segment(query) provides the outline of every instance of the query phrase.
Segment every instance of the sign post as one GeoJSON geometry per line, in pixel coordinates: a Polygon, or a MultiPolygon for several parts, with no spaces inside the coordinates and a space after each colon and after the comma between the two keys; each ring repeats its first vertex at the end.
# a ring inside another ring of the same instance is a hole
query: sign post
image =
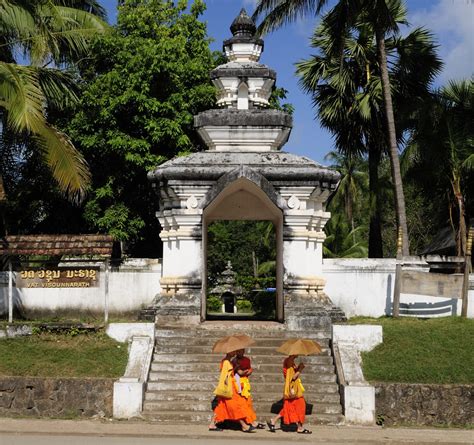
{"type": "Polygon", "coordinates": [[[109,261],[105,259],[104,265],[105,263],[105,270],[104,291],[104,324],[106,325],[108,324],[109,312],[109,304],[108,300],[109,296],[109,261]]]}
{"type": "Polygon", "coordinates": [[[9,275],[8,290],[8,322],[11,323],[13,322],[13,274],[12,263],[10,259],[9,262],[9,270],[8,277],[9,275]]]}

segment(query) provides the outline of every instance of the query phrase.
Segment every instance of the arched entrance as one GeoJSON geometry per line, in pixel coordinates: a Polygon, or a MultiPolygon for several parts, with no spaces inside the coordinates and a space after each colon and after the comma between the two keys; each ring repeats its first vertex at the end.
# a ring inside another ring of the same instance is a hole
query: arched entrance
{"type": "Polygon", "coordinates": [[[263,190],[252,181],[244,177],[240,177],[223,188],[217,195],[203,210],[202,242],[203,254],[201,309],[201,320],[206,319],[207,273],[208,225],[214,221],[269,221],[275,226],[276,242],[276,321],[284,322],[283,279],[283,212],[270,198],[263,190]]]}

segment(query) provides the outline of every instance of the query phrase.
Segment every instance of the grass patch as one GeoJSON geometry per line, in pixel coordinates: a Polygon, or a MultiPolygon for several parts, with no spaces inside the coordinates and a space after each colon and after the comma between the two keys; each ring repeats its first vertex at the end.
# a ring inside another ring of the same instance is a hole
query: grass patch
{"type": "Polygon", "coordinates": [[[378,324],[383,326],[383,344],[379,345],[370,352],[362,353],[364,377],[370,381],[444,384],[474,384],[474,320],[452,317],[429,319],[403,318],[396,319],[387,317],[377,319],[371,318],[356,317],[348,321],[349,324],[378,324]]]}
{"type": "Polygon", "coordinates": [[[126,344],[121,344],[110,338],[106,334],[99,332],[71,336],[62,334],[42,333],[31,336],[0,340],[0,376],[7,376],[72,377],[118,377],[123,375],[126,366],[128,355],[126,344]]]}

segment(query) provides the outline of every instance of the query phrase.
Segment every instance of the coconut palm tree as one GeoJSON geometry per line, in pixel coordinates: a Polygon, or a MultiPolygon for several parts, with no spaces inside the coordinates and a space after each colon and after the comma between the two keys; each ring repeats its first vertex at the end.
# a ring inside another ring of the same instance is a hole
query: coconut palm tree
{"type": "Polygon", "coordinates": [[[330,151],[325,157],[325,160],[329,160],[333,163],[329,166],[335,169],[342,175],[336,193],[331,197],[331,202],[344,209],[347,218],[351,226],[351,230],[354,234],[354,244],[355,242],[355,229],[354,214],[361,196],[367,188],[367,174],[361,169],[363,161],[360,157],[349,152],[346,156],[334,151],[330,151]]]}
{"type": "MultiPolygon", "coordinates": [[[[397,36],[399,31],[400,15],[404,15],[404,7],[401,0],[339,0],[332,12],[329,26],[332,41],[331,52],[335,55],[339,54],[342,60],[345,35],[358,22],[370,23],[374,32],[380,69],[381,90],[383,99],[386,130],[395,196],[395,203],[398,223],[403,235],[403,254],[408,256],[409,250],[405,202],[399,162],[395,124],[385,42],[386,38],[390,36],[397,36]]],[[[295,20],[300,17],[319,13],[328,0],[259,0],[253,18],[264,17],[258,29],[262,33],[266,33],[295,20]]]]}
{"type": "Polygon", "coordinates": [[[73,78],[61,69],[86,54],[91,37],[106,30],[107,26],[102,19],[88,11],[104,16],[104,10],[93,0],[1,0],[0,5],[0,109],[2,121],[2,145],[15,135],[26,136],[42,154],[61,190],[70,196],[80,199],[84,194],[89,182],[89,170],[83,157],[75,148],[67,136],[48,123],[47,118],[47,110],[49,106],[61,107],[68,103],[77,99],[73,78]],[[20,60],[16,60],[15,56],[21,54],[20,60]]]}
{"type": "MultiPolygon", "coordinates": [[[[388,150],[385,135],[382,89],[379,64],[373,30],[370,23],[359,22],[346,32],[342,49],[342,57],[333,51],[332,23],[337,20],[337,10],[324,15],[311,40],[311,46],[317,50],[317,54],[297,64],[297,73],[301,76],[300,83],[304,90],[312,96],[317,115],[322,125],[333,133],[336,149],[344,156],[354,158],[364,154],[368,155],[369,169],[369,198],[370,206],[369,257],[382,257],[381,214],[382,205],[381,188],[378,171],[382,157],[388,150]]],[[[399,117],[408,115],[417,104],[429,95],[428,86],[442,65],[437,56],[432,37],[425,29],[417,28],[405,37],[387,39],[386,47],[392,61],[390,74],[395,104],[399,117]]],[[[408,127],[409,121],[399,121],[401,133],[408,127]]],[[[403,20],[403,15],[398,13],[399,20],[403,20]]]]}

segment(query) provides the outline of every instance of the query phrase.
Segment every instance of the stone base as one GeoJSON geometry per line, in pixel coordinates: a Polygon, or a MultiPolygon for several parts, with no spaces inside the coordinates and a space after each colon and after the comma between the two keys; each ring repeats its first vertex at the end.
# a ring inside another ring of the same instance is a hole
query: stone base
{"type": "Polygon", "coordinates": [[[285,323],[289,330],[295,331],[314,330],[325,330],[330,332],[332,323],[331,312],[334,306],[329,298],[321,289],[314,287],[309,291],[293,286],[285,291],[285,323]]]}
{"type": "Polygon", "coordinates": [[[185,327],[191,325],[198,325],[201,321],[201,294],[193,293],[186,293],[188,294],[161,295],[156,297],[154,302],[155,312],[155,322],[158,326],[185,327]]]}
{"type": "Polygon", "coordinates": [[[315,308],[304,306],[292,307],[285,311],[285,323],[289,331],[321,330],[330,332],[332,323],[330,313],[324,308],[315,308]]]}

